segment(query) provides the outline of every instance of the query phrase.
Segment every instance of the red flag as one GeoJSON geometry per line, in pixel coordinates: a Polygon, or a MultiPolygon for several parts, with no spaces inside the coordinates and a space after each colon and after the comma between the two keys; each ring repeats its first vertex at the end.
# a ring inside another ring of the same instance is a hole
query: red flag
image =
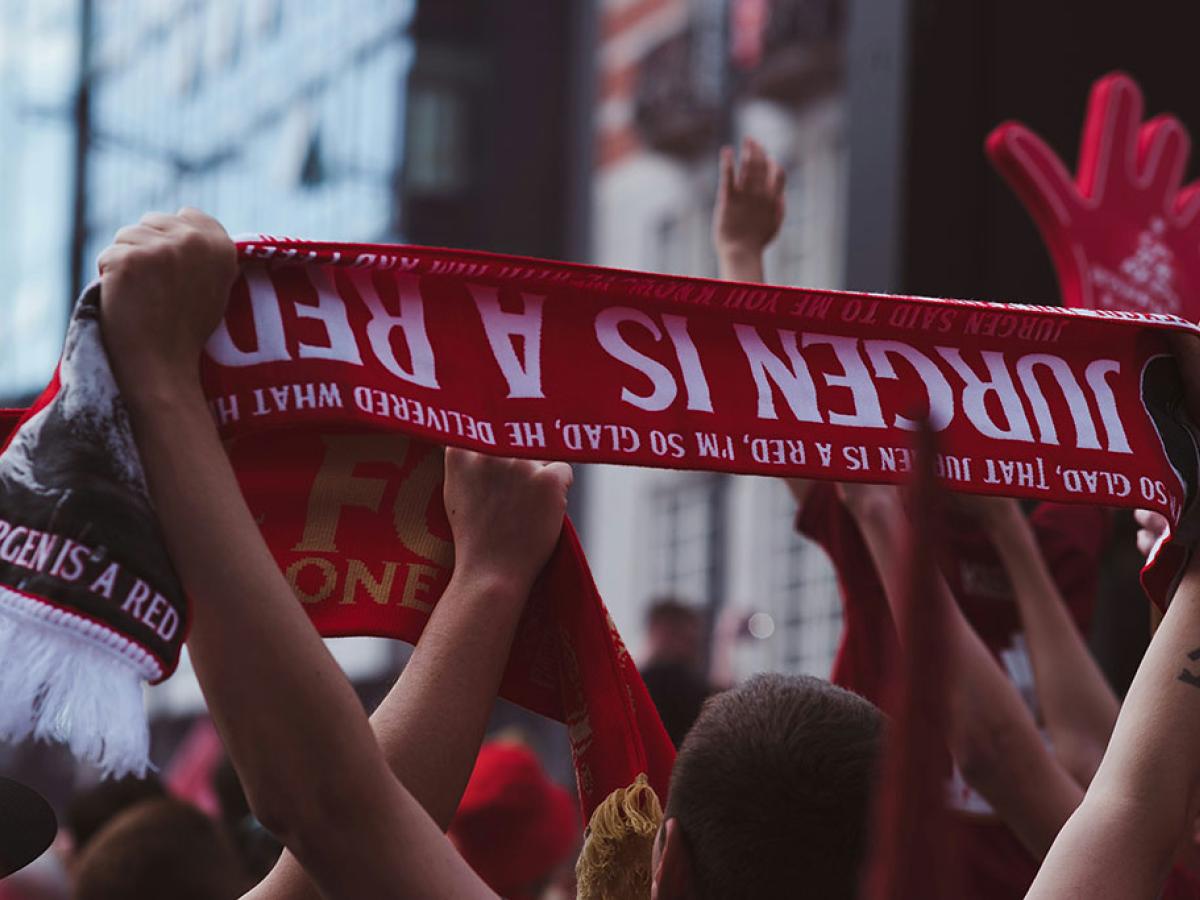
{"type": "Polygon", "coordinates": [[[948,900],[961,895],[953,872],[954,854],[944,793],[947,757],[946,740],[948,726],[946,629],[943,610],[937,599],[935,550],[938,497],[934,437],[926,424],[918,437],[918,454],[912,498],[912,524],[909,535],[909,568],[898,626],[903,639],[900,657],[892,668],[896,673],[886,710],[891,721],[885,751],[876,806],[872,857],[863,881],[862,900],[948,900]]]}

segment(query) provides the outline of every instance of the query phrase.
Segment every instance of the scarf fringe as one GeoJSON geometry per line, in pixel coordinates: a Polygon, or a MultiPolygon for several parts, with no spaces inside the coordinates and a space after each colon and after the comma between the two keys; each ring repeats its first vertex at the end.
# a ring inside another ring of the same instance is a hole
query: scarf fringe
{"type": "Polygon", "coordinates": [[[133,661],[83,633],[55,622],[44,605],[0,585],[0,741],[17,742],[29,739],[66,743],[76,758],[96,766],[106,778],[132,773],[142,777],[149,766],[149,730],[144,706],[143,673],[133,661]]]}
{"type": "Polygon", "coordinates": [[[646,897],[650,894],[653,841],[663,819],[663,812],[659,799],[644,774],[639,774],[632,785],[614,790],[594,810],[585,833],[584,845],[576,867],[578,897],[582,900],[622,900],[633,897],[646,897]]]}

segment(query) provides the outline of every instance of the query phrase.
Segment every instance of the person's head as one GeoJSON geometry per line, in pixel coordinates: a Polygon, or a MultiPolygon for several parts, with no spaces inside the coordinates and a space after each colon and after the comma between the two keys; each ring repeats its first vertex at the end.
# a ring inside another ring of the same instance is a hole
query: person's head
{"type": "Polygon", "coordinates": [[[691,666],[676,662],[651,663],[641,670],[642,678],[671,741],[676,747],[680,746],[686,734],[698,717],[705,701],[710,694],[709,686],[691,666]]]}
{"type": "Polygon", "coordinates": [[[573,873],[572,864],[582,835],[579,810],[569,791],[548,778],[535,752],[518,742],[496,741],[483,745],[448,836],[471,867],[493,890],[507,898],[535,898],[561,874],[570,877],[573,873]]]}
{"type": "Polygon", "coordinates": [[[265,829],[254,815],[250,808],[237,773],[230,760],[226,756],[215,768],[212,774],[212,786],[217,798],[220,814],[220,822],[227,838],[237,854],[248,877],[257,882],[266,876],[277,862],[283,848],[277,838],[265,829]]]}
{"type": "Polygon", "coordinates": [[[656,899],[737,897],[853,899],[868,846],[871,799],[882,746],[883,716],[871,702],[822,680],[804,676],[758,675],[737,688],[710,698],[680,749],[672,775],[664,824],[655,842],[652,866],[656,899]]]}
{"type": "Polygon", "coordinates": [[[163,798],[139,803],[117,816],[91,840],[79,858],[75,871],[75,899],[80,900],[151,900],[168,897],[178,900],[221,900],[239,896],[246,887],[238,860],[215,823],[194,807],[176,799],[163,798]]]}
{"type": "Polygon", "coordinates": [[[115,817],[127,809],[143,801],[165,797],[165,789],[157,777],[151,774],[143,777],[129,775],[122,778],[105,780],[75,795],[68,805],[64,823],[70,839],[71,856],[76,856],[83,851],[92,838],[115,817]]]}
{"type": "Polygon", "coordinates": [[[701,614],[693,607],[685,604],[674,598],[661,598],[651,602],[646,613],[647,662],[671,662],[698,668],[701,663],[703,636],[703,620],[701,614]]]}

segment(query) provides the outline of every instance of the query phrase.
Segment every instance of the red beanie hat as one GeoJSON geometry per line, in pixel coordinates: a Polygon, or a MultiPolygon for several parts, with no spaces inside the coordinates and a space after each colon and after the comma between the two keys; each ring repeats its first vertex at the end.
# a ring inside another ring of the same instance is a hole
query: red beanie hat
{"type": "Polygon", "coordinates": [[[525,897],[524,891],[572,857],[580,844],[581,832],[578,808],[570,792],[547,776],[535,752],[515,742],[492,742],[482,747],[449,834],[462,856],[491,888],[506,898],[525,897]]]}

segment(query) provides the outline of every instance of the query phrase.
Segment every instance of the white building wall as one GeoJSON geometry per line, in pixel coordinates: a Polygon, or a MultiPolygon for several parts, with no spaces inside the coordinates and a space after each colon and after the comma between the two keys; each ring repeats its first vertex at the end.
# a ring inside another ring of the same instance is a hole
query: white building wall
{"type": "MultiPolygon", "coordinates": [[[[717,491],[717,475],[604,466],[589,470],[584,534],[597,582],[621,633],[637,656],[644,638],[642,616],[648,599],[669,592],[693,602],[706,601],[703,572],[697,571],[695,552],[708,536],[717,547],[724,575],[717,602],[760,615],[757,630],[770,636],[742,641],[734,663],[739,676],[766,669],[828,675],[840,629],[840,606],[831,567],[824,553],[793,533],[794,505],[784,485],[772,479],[745,477],[728,478],[724,520],[714,522],[702,500],[705,491],[717,491]]],[[[734,116],[736,130],[760,141],[789,171],[787,221],[767,260],[767,279],[775,283],[824,288],[840,287],[844,248],[844,159],[841,97],[831,96],[812,101],[799,111],[761,100],[742,106],[734,116]]],[[[602,265],[703,276],[714,276],[716,265],[709,237],[716,184],[716,158],[685,160],[639,151],[600,173],[595,184],[593,261],[602,265]]]]}

